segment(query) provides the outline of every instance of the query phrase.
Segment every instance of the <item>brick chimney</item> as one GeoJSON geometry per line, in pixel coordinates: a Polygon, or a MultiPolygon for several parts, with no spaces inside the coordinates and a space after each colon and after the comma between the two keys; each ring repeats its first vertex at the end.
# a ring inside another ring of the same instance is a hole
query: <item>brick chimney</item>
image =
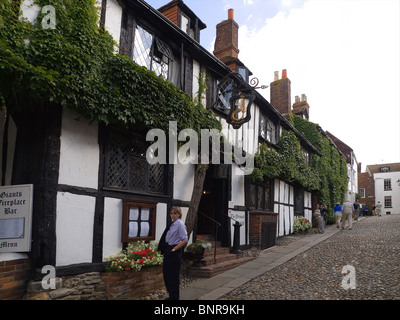
{"type": "Polygon", "coordinates": [[[307,97],[304,93],[303,95],[302,93],[301,98],[298,96],[295,97],[295,103],[293,104],[293,108],[292,113],[300,116],[307,120],[309,120],[309,105],[307,101],[307,97]]]}
{"type": "Polygon", "coordinates": [[[238,34],[239,26],[234,20],[234,10],[229,8],[228,13],[228,19],[219,23],[216,27],[216,38],[214,50],[214,55],[228,66],[235,71],[236,67],[234,62],[238,60],[239,49],[238,48],[238,34]]]}
{"type": "Polygon", "coordinates": [[[283,78],[279,79],[279,72],[274,72],[274,81],[270,85],[270,102],[272,106],[284,116],[288,116],[291,111],[291,82],[287,76],[287,71],[285,68],[282,72],[282,77],[283,78]]]}

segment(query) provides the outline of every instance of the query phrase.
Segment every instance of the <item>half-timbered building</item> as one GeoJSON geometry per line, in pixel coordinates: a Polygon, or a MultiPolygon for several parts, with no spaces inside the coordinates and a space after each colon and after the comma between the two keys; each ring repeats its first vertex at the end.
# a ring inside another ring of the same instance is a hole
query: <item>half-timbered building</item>
{"type": "MultiPolygon", "coordinates": [[[[30,252],[0,252],[0,261],[24,258],[29,259],[36,279],[42,278],[41,268],[46,265],[56,266],[57,276],[104,270],[104,258],[121,250],[128,242],[140,240],[159,240],[168,222],[170,209],[174,204],[182,207],[185,219],[193,191],[195,165],[167,164],[149,165],[145,157],[149,144],[142,133],[123,129],[97,121],[88,122],[76,112],[64,107],[48,112],[29,112],[10,115],[1,132],[2,186],[33,184],[34,188],[33,201],[32,244],[30,252]]],[[[117,51],[169,81],[193,99],[200,99],[204,107],[212,109],[222,125],[222,132],[230,143],[241,146],[243,153],[254,155],[261,143],[266,143],[272,148],[277,148],[283,131],[294,131],[306,155],[320,153],[255,89],[250,120],[237,128],[228,123],[230,110],[229,81],[222,83],[226,76],[234,72],[249,87],[252,73],[238,58],[238,26],[234,19],[233,9],[229,11],[228,19],[217,26],[217,37],[214,56],[199,44],[201,30],[207,26],[180,0],[175,0],[157,10],[142,0],[102,0],[98,23],[111,34],[118,45],[117,51]],[[206,82],[207,90],[199,94],[202,81],[206,82]]],[[[215,234],[224,247],[232,247],[234,221],[240,222],[240,246],[250,247],[255,236],[259,240],[257,244],[261,249],[270,246],[276,236],[291,234],[295,215],[303,215],[311,219],[311,192],[285,181],[277,179],[261,182],[253,182],[248,175],[242,174],[238,164],[210,164],[206,176],[194,234],[215,234]]],[[[33,22],[38,11],[29,7],[24,14],[33,22]]]]}

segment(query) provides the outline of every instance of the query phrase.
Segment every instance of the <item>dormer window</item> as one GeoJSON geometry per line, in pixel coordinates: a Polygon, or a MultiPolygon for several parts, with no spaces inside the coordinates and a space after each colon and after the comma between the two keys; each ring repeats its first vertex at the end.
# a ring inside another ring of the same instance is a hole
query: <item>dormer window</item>
{"type": "Polygon", "coordinates": [[[390,167],[386,166],[384,167],[380,167],[380,172],[383,173],[390,172],[390,167]]]}
{"type": "Polygon", "coordinates": [[[181,29],[186,33],[192,38],[195,38],[195,32],[193,28],[191,26],[191,21],[189,17],[184,14],[182,14],[181,17],[181,29]]]}
{"type": "Polygon", "coordinates": [[[243,66],[237,66],[236,69],[237,67],[237,72],[241,75],[244,81],[248,83],[249,81],[249,76],[250,72],[249,69],[243,66]]]}

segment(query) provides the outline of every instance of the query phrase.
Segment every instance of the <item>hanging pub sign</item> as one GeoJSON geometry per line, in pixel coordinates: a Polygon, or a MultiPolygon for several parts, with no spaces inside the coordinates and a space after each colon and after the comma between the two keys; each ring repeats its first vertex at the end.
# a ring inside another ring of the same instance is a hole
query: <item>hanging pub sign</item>
{"type": "Polygon", "coordinates": [[[219,83],[217,87],[217,96],[215,101],[213,107],[227,115],[226,122],[232,125],[234,129],[238,129],[245,123],[249,122],[251,119],[251,107],[256,97],[254,91],[259,88],[264,89],[268,87],[266,86],[257,87],[259,83],[258,78],[253,78],[248,84],[239,73],[232,72],[223,78],[219,83]]]}
{"type": "Polygon", "coordinates": [[[33,185],[14,185],[12,186],[8,186],[0,187],[0,253],[9,252],[29,252],[31,247],[31,234],[32,218],[33,196],[33,185]]]}

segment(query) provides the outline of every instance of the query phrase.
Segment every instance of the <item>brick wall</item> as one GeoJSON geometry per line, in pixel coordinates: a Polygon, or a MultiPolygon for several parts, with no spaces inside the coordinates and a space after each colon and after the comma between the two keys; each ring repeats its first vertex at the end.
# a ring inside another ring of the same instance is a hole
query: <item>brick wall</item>
{"type": "Polygon", "coordinates": [[[4,261],[0,262],[0,300],[17,300],[22,299],[26,291],[27,284],[31,267],[30,262],[28,258],[22,259],[8,261],[4,261]]]}
{"type": "Polygon", "coordinates": [[[367,204],[369,208],[369,210],[372,210],[372,208],[375,204],[375,189],[374,183],[371,178],[370,178],[368,173],[358,173],[358,188],[361,189],[365,189],[365,196],[364,198],[360,198],[359,202],[362,204],[367,204]]]}
{"type": "Polygon", "coordinates": [[[249,221],[249,241],[252,246],[263,250],[262,245],[262,223],[265,222],[277,223],[277,218],[278,214],[271,212],[261,211],[253,210],[255,211],[250,211],[249,216],[250,216],[249,221]]]}

